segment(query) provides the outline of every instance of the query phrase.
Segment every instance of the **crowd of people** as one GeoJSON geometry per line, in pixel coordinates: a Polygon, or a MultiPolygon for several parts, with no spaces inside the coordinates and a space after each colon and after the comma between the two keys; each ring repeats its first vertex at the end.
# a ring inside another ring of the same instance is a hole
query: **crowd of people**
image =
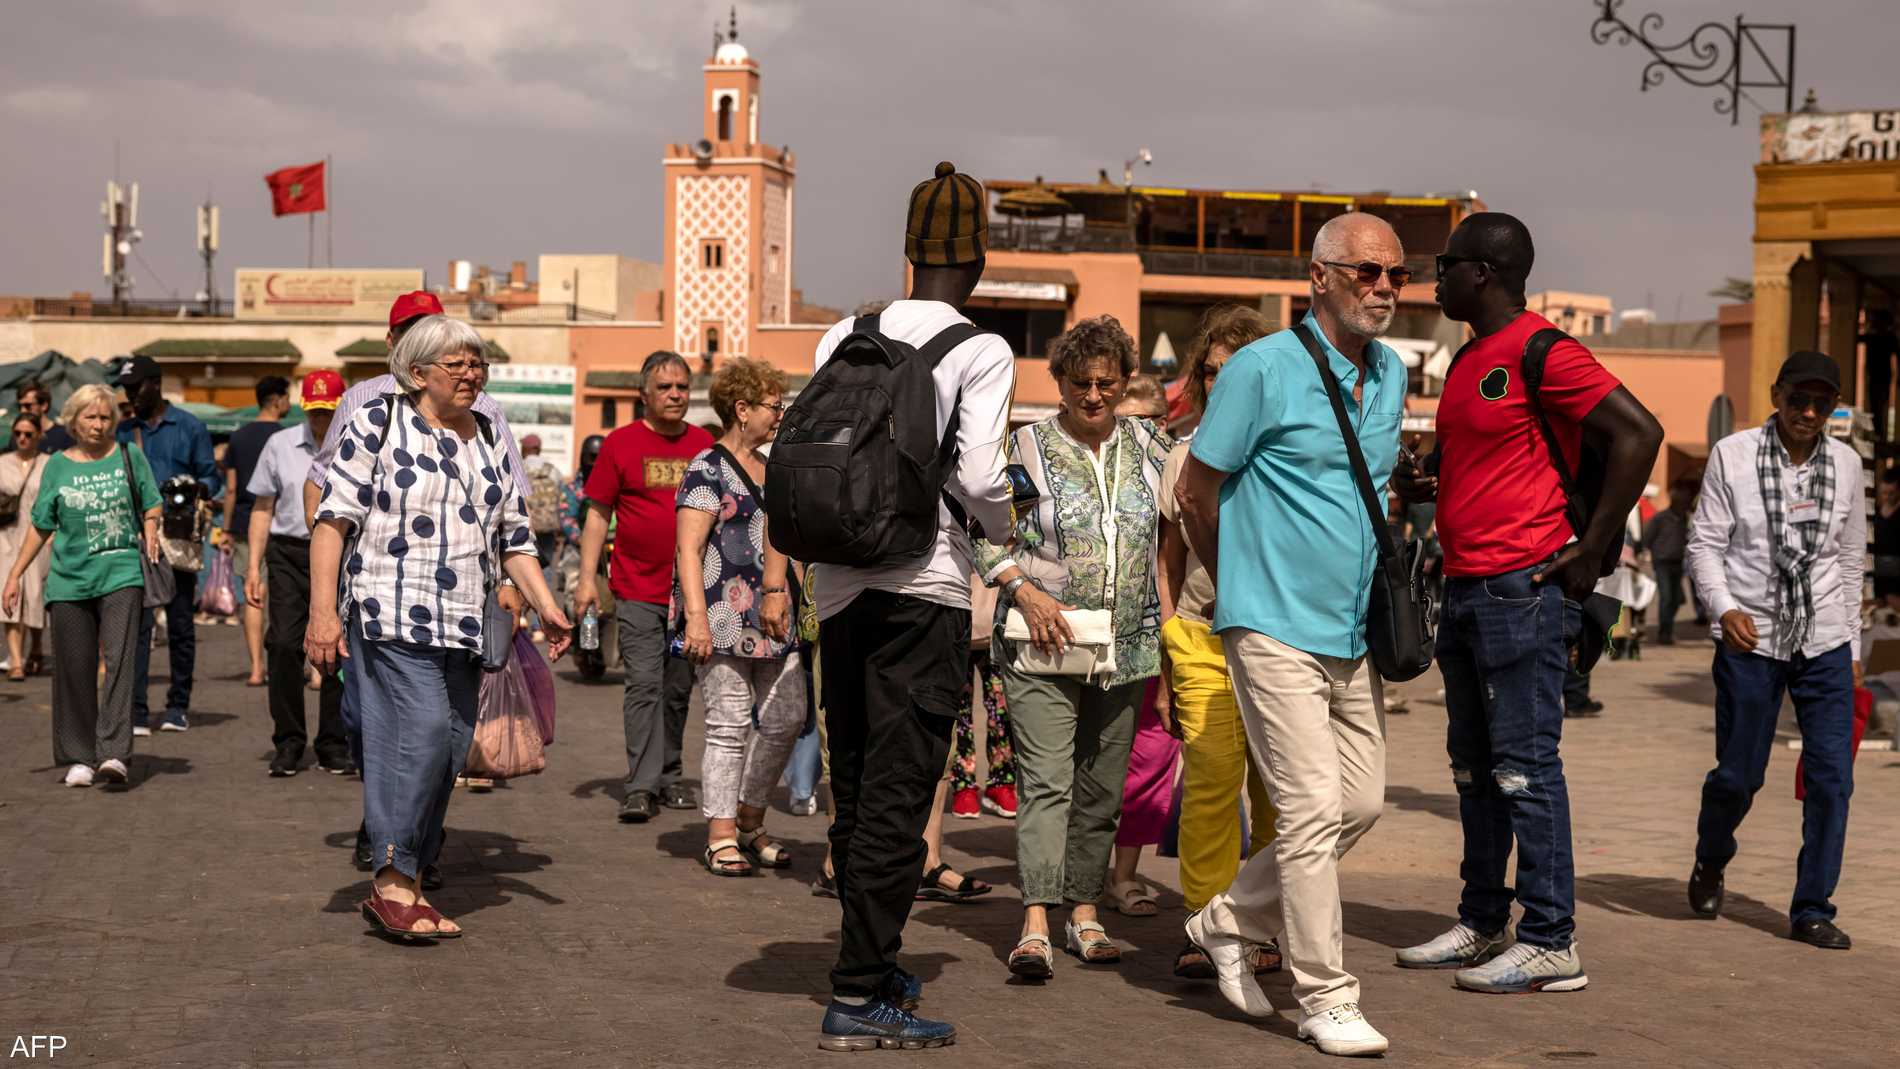
{"type": "MultiPolygon", "coordinates": [[[[389,373],[348,388],[327,370],[302,379],[303,423],[278,427],[292,389],[284,378],[258,384],[261,429],[233,437],[221,477],[202,423],[161,397],[157,364],[127,361],[113,390],[82,386],[49,428],[44,388],[23,389],[10,452],[0,457],[0,554],[11,558],[0,606],[16,671],[53,651],[55,755],[71,785],[124,782],[134,736],[149,733],[145,678],[157,613],[164,613],[172,672],[159,729],[187,730],[194,654],[191,603],[208,503],[219,498],[249,608],[250,683],[268,686],[274,778],[297,775],[310,748],[321,770],[363,777],[356,861],[373,875],[361,913],[396,939],[460,937],[461,926],[432,906],[445,814],[468,753],[483,681],[524,625],[559,656],[618,652],[627,771],[616,818],[642,825],[664,808],[700,810],[707,874],[738,878],[795,861],[766,825],[772,791],[789,777],[795,813],[812,813],[828,776],[830,836],[813,893],[840,901],[839,949],[819,1043],[832,1051],[950,1044],[955,1026],[917,1015],[923,984],[897,961],[914,901],[975,899],[993,889],[942,861],[942,817],[1012,817],[1023,914],[1007,973],[1042,983],[1058,976],[1058,947],[1088,967],[1122,960],[1104,911],[1151,917],[1160,907],[1137,871],[1142,851],[1174,839],[1186,912],[1174,973],[1209,980],[1244,1014],[1273,1014],[1256,976],[1289,970],[1301,1036],[1331,1055],[1384,1052],[1345,957],[1338,865],[1383,810],[1390,689],[1368,655],[1390,595],[1373,596],[1388,492],[1400,534],[1432,532],[1442,593],[1435,638],[1462,834],[1461,895],[1444,934],[1396,953],[1398,967],[1455,970],[1455,985],[1476,992],[1574,992],[1589,983],[1576,933],[1569,800],[1560,748],[1568,688],[1604,645],[1600,598],[1662,440],[1655,418],[1582,346],[1524,307],[1534,243],[1522,221],[1490,211],[1465,218],[1436,259],[1438,304],[1473,334],[1447,372],[1430,455],[1401,440],[1407,370],[1383,336],[1413,275],[1397,232],[1369,213],[1333,217],[1312,241],[1310,312],[1286,330],[1237,305],[1211,309],[1186,355],[1184,421],[1112,316],[1082,319],[1048,346],[1059,411],[1011,430],[1014,354],[962,314],[986,263],[984,193],[948,163],[911,193],[904,234],[909,295],[836,324],[817,347],[814,379],[788,416],[786,375],[759,359],[724,359],[708,384],[716,429],[688,423],[693,369],[671,351],[646,359],[638,418],[583,446],[574,479],[553,468],[488,395],[484,340],[423,292],[391,308],[389,373]],[[789,502],[777,479],[814,448],[857,449],[838,386],[896,352],[927,371],[920,416],[941,488],[873,518],[906,552],[858,557],[828,546],[795,560],[791,529],[861,505],[863,486],[789,502]],[[697,791],[681,760],[693,690],[705,708],[697,791]],[[317,691],[317,735],[307,735],[306,688],[317,691]]],[[[1858,457],[1822,433],[1841,387],[1832,359],[1798,352],[1774,385],[1775,415],[1714,450],[1693,518],[1683,489],[1642,535],[1664,594],[1660,640],[1669,643],[1685,574],[1714,620],[1718,764],[1705,783],[1689,897],[1697,913],[1719,912],[1735,831],[1762,781],[1782,692],[1793,693],[1805,741],[1806,818],[1790,934],[1821,948],[1849,945],[1831,920],[1852,778],[1849,742],[1866,534],[1858,457]]]]}

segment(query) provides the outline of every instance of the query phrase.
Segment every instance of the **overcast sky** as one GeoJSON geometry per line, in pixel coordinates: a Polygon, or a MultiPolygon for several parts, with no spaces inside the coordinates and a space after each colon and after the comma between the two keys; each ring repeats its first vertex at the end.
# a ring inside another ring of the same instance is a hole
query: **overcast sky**
{"type": "MultiPolygon", "coordinates": [[[[1533,287],[1609,293],[1620,309],[1652,302],[1661,316],[1713,314],[1706,292],[1727,275],[1748,275],[1757,109],[1745,103],[1739,128],[1710,108],[1718,92],[1673,81],[1639,92],[1644,52],[1590,42],[1590,0],[1175,0],[1171,2],[754,0],[739,5],[740,38],[762,66],[762,138],[798,154],[795,275],[810,299],[839,306],[896,294],[905,194],[942,157],[983,178],[1087,180],[1146,145],[1156,158],[1137,181],[1179,186],[1424,192],[1475,189],[1494,208],[1523,216],[1539,241],[1533,287]]],[[[98,204],[119,142],[121,176],[142,183],[137,296],[193,295],[203,275],[193,251],[193,206],[209,192],[223,210],[219,284],[228,297],[232,268],[303,265],[305,221],[270,217],[264,172],[332,155],[337,265],[424,268],[435,285],[453,257],[504,267],[545,252],[608,252],[660,260],[662,145],[699,137],[700,68],[727,5],[690,0],[284,0],[75,0],[11,4],[0,49],[1,294],[102,292],[98,204]]],[[[1900,106],[1900,25],[1890,0],[1630,0],[1626,18],[1658,10],[1671,37],[1707,19],[1799,20],[1798,82],[1831,110],[1900,106]]],[[[1775,111],[1780,94],[1755,91],[1775,111]]]]}

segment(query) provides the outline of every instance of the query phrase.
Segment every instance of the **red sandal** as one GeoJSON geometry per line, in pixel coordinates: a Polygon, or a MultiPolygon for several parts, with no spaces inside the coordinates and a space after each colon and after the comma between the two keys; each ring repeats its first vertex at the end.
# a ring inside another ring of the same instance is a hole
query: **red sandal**
{"type": "Polygon", "coordinates": [[[432,906],[420,905],[423,915],[437,925],[437,931],[432,933],[435,938],[446,939],[460,938],[465,930],[459,927],[452,931],[441,930],[446,918],[432,906]]]}
{"type": "Polygon", "coordinates": [[[382,897],[372,888],[371,895],[360,904],[362,915],[374,927],[386,934],[398,937],[404,940],[445,938],[444,932],[417,930],[417,923],[424,920],[435,921],[440,915],[430,908],[417,903],[401,904],[382,897]]]}

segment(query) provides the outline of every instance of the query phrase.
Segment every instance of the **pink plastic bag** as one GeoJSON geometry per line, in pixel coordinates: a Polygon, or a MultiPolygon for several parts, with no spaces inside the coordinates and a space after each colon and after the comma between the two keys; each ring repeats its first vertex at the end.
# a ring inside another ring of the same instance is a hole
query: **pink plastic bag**
{"type": "Polygon", "coordinates": [[[236,614],[236,596],[233,584],[233,572],[230,555],[220,551],[214,551],[197,603],[197,610],[219,616],[232,616],[236,614]]]}
{"type": "Polygon", "coordinates": [[[521,669],[521,660],[515,656],[502,671],[482,673],[477,720],[464,774],[471,777],[509,779],[540,773],[545,767],[542,737],[533,710],[533,701],[521,669]]]}
{"type": "Polygon", "coordinates": [[[524,630],[515,633],[513,653],[509,671],[520,671],[530,698],[533,714],[540,731],[543,745],[552,745],[555,738],[555,708],[554,683],[551,669],[538,648],[524,630]]]}

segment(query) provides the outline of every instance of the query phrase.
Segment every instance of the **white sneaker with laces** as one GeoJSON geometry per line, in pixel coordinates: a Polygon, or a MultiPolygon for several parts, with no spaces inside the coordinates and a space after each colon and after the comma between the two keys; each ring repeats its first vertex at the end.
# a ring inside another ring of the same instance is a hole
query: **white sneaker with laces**
{"type": "Polygon", "coordinates": [[[63,781],[64,785],[68,787],[89,787],[93,783],[94,775],[93,769],[83,764],[73,764],[68,770],[63,781]]]}
{"type": "Polygon", "coordinates": [[[124,784],[128,778],[127,766],[117,758],[102,761],[96,772],[96,780],[106,784],[124,784]]]}
{"type": "Polygon", "coordinates": [[[1215,970],[1220,991],[1232,1005],[1252,1017],[1271,1017],[1275,1011],[1254,976],[1251,944],[1243,940],[1207,931],[1202,922],[1204,910],[1190,915],[1185,924],[1186,937],[1204,953],[1215,970]]]}
{"type": "Polygon", "coordinates": [[[146,725],[134,725],[132,732],[135,737],[150,737],[152,733],[151,728],[146,725]]]}
{"type": "Polygon", "coordinates": [[[1388,1040],[1366,1021],[1357,1003],[1345,1003],[1311,1015],[1303,1015],[1298,1025],[1298,1037],[1313,1044],[1323,1053],[1338,1056],[1366,1056],[1384,1054],[1388,1048],[1388,1040]]]}
{"type": "Polygon", "coordinates": [[[1510,943],[1509,927],[1493,935],[1488,935],[1460,922],[1448,931],[1425,943],[1398,950],[1396,964],[1402,968],[1427,969],[1464,968],[1484,963],[1502,952],[1510,943]]]}
{"type": "Polygon", "coordinates": [[[1587,986],[1588,980],[1582,965],[1577,942],[1573,941],[1568,947],[1558,950],[1522,943],[1514,944],[1487,964],[1459,971],[1454,978],[1455,985],[1466,990],[1489,993],[1567,992],[1580,990],[1587,986]]]}

